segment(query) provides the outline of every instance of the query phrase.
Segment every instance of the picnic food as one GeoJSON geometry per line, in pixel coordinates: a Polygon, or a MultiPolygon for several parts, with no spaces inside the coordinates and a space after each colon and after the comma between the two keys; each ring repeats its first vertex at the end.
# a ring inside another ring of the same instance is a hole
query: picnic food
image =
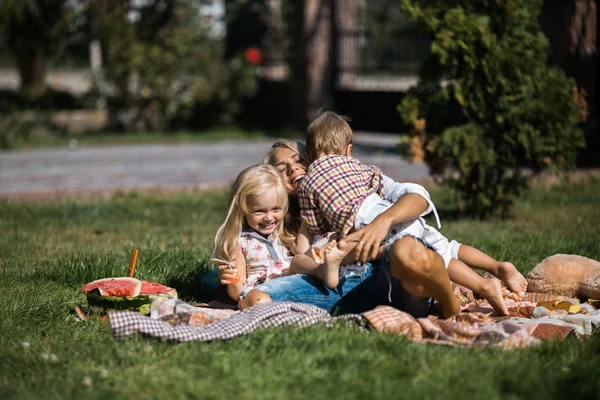
{"type": "MultiPolygon", "coordinates": [[[[230,269],[236,269],[234,262],[228,261],[217,257],[213,257],[209,259],[209,262],[212,263],[220,265],[225,265],[230,269]]],[[[241,277],[238,271],[235,271],[233,279],[229,280],[229,284],[236,284],[240,281],[241,277]]]]}
{"type": "Polygon", "coordinates": [[[136,311],[145,314],[150,313],[150,306],[153,300],[158,297],[177,298],[177,293],[175,289],[166,286],[158,283],[150,282],[128,277],[116,277],[100,279],[89,283],[82,288],[82,292],[86,295],[88,303],[93,310],[101,313],[108,309],[117,310],[127,310],[136,311]]]}
{"type": "Polygon", "coordinates": [[[87,295],[91,291],[97,289],[100,295],[105,296],[120,296],[135,297],[139,295],[142,287],[142,281],[134,278],[124,277],[117,278],[105,278],[96,280],[85,285],[82,289],[83,293],[87,295]]]}
{"type": "Polygon", "coordinates": [[[240,280],[241,278],[239,272],[236,271],[233,279],[228,282],[231,284],[237,284],[240,280]]]}

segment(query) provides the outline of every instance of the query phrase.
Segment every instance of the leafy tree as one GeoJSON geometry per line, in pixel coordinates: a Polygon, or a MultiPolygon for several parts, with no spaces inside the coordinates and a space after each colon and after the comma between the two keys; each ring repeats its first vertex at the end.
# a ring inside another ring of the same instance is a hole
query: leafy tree
{"type": "Polygon", "coordinates": [[[124,0],[92,0],[88,6],[89,17],[92,22],[92,34],[102,42],[105,73],[105,79],[113,91],[112,96],[118,100],[117,107],[122,117],[119,121],[129,129],[163,129],[172,126],[175,120],[185,120],[191,117],[209,119],[216,113],[206,111],[211,107],[218,109],[221,116],[228,116],[239,111],[242,97],[253,92],[255,85],[255,67],[248,65],[241,53],[229,58],[224,57],[224,39],[210,30],[211,26],[203,21],[201,9],[202,1],[188,0],[150,0],[143,2],[135,2],[124,0]]]}
{"type": "Polygon", "coordinates": [[[72,14],[72,9],[67,6],[68,0],[1,0],[0,5],[0,28],[8,46],[15,58],[19,72],[23,89],[28,87],[39,89],[45,85],[45,63],[47,54],[56,48],[68,31],[68,25],[69,18],[72,14]]]}
{"type": "Polygon", "coordinates": [[[454,188],[460,196],[460,208],[483,218],[492,214],[506,216],[515,198],[528,183],[527,169],[535,173],[549,169],[555,171],[573,166],[577,150],[584,146],[583,136],[576,124],[586,117],[585,101],[581,92],[576,89],[575,82],[558,69],[547,67],[548,44],[537,22],[542,0],[451,0],[402,0],[403,8],[418,23],[433,35],[430,56],[420,69],[418,85],[409,91],[399,107],[403,120],[414,128],[400,149],[405,156],[423,160],[429,165],[431,174],[440,182],[454,188]]]}

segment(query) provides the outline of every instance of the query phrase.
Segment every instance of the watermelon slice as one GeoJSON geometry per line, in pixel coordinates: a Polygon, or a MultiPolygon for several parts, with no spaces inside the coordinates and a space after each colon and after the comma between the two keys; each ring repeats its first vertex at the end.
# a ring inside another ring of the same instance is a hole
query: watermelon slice
{"type": "Polygon", "coordinates": [[[177,298],[177,294],[176,289],[168,287],[164,285],[158,283],[150,282],[143,280],[140,282],[142,283],[141,287],[140,294],[157,295],[163,295],[167,296],[171,298],[177,298]]]}
{"type": "Polygon", "coordinates": [[[136,311],[145,314],[149,314],[152,301],[158,297],[177,298],[177,293],[175,289],[156,283],[125,277],[101,279],[91,282],[84,286],[82,290],[86,295],[88,303],[95,312],[103,313],[107,310],[127,310],[136,311]]]}
{"type": "Polygon", "coordinates": [[[97,288],[101,296],[120,296],[135,297],[139,295],[142,287],[142,281],[134,278],[124,277],[119,277],[115,278],[104,278],[93,281],[87,284],[82,288],[82,292],[87,295],[91,291],[97,288]]]}

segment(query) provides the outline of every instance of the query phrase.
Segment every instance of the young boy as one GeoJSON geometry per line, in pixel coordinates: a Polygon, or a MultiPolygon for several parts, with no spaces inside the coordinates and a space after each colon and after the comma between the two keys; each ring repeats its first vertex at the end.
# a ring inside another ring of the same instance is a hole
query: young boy
{"type": "MultiPolygon", "coordinates": [[[[366,225],[392,204],[382,199],[384,189],[381,171],[377,167],[364,165],[352,157],[353,137],[352,130],[344,118],[332,112],[323,112],[309,126],[306,143],[309,168],[299,187],[299,201],[302,218],[311,234],[322,234],[326,232],[336,232],[341,239],[349,233],[366,225]]],[[[403,236],[409,235],[421,238],[431,245],[443,258],[451,280],[481,294],[500,315],[507,315],[507,308],[502,295],[500,281],[496,279],[485,279],[468,267],[476,268],[489,272],[504,282],[508,289],[522,297],[526,289],[527,282],[511,263],[498,261],[473,247],[450,241],[434,228],[426,224],[422,217],[392,227],[386,238],[386,245],[403,236]]],[[[343,258],[357,245],[350,242],[342,248],[333,243],[323,249],[324,264],[318,274],[329,288],[337,287],[339,278],[339,269],[343,258]]]]}

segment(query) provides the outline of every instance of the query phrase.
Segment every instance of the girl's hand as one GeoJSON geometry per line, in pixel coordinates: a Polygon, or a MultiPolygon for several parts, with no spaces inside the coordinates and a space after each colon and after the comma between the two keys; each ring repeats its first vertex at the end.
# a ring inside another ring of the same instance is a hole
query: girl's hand
{"type": "Polygon", "coordinates": [[[218,276],[222,285],[233,285],[237,284],[240,280],[240,275],[238,271],[234,269],[227,265],[219,265],[218,270],[218,276]]]}
{"type": "Polygon", "coordinates": [[[216,258],[212,258],[208,261],[218,265],[218,276],[220,280],[221,284],[226,285],[239,283],[240,279],[240,275],[236,268],[234,263],[226,261],[222,259],[216,258]]]}

